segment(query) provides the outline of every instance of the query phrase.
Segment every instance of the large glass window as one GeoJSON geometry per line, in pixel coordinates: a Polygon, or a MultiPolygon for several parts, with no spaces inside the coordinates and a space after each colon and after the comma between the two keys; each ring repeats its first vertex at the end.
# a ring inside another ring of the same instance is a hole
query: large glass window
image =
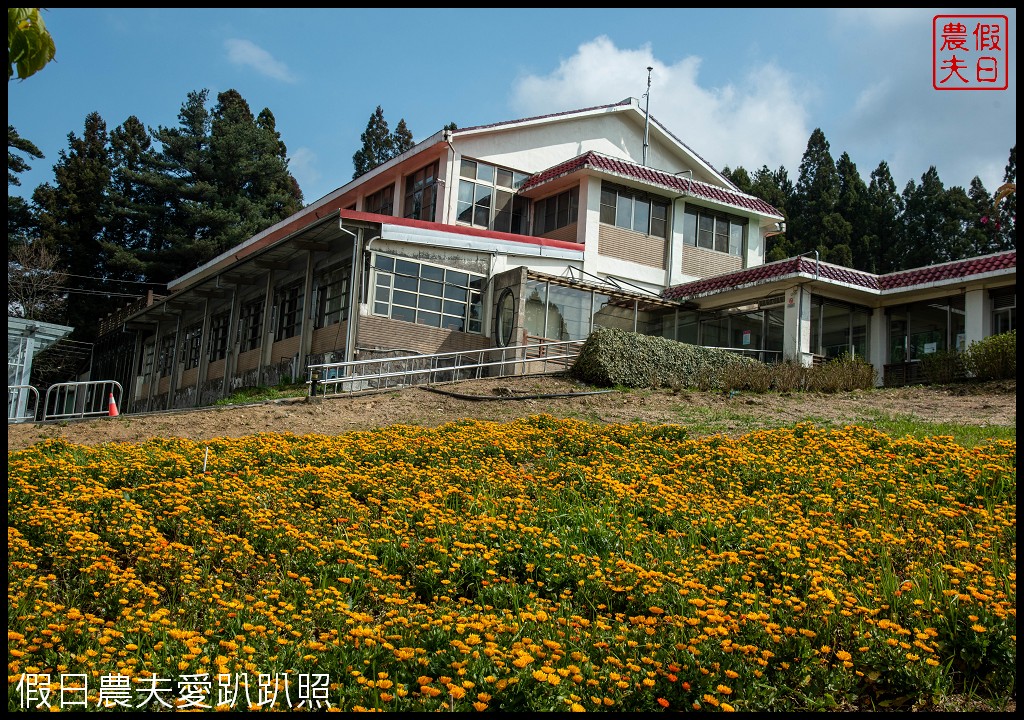
{"type": "Polygon", "coordinates": [[[201,353],[202,323],[196,323],[185,329],[182,335],[182,356],[184,364],[186,370],[199,367],[201,353]]]}
{"type": "Polygon", "coordinates": [[[868,309],[822,298],[814,298],[811,310],[810,325],[811,343],[810,351],[830,359],[848,355],[865,359],[868,355],[868,326],[871,313],[868,309]]]}
{"type": "Polygon", "coordinates": [[[279,288],[275,294],[276,330],[275,341],[280,341],[297,335],[301,331],[303,295],[303,283],[301,281],[279,288]]]}
{"type": "Polygon", "coordinates": [[[176,336],[168,334],[161,338],[157,362],[158,376],[162,377],[170,375],[172,370],[174,359],[175,342],[176,336]]]}
{"type": "Polygon", "coordinates": [[[230,318],[230,313],[226,311],[215,315],[211,318],[209,339],[208,342],[208,358],[211,363],[225,358],[227,351],[227,341],[230,318]]]}
{"type": "Polygon", "coordinates": [[[528,280],[526,284],[525,315],[527,335],[539,338],[545,337],[547,300],[547,281],[528,280]]]}
{"type": "Polygon", "coordinates": [[[684,214],[683,223],[683,239],[685,244],[742,257],[744,232],[748,224],[748,219],[697,207],[688,206],[684,214]]]}
{"type": "Polygon", "coordinates": [[[377,254],[374,260],[373,313],[394,319],[465,332],[478,333],[482,332],[482,303],[481,294],[484,282],[484,276],[441,266],[385,255],[377,254]]]}
{"type": "Polygon", "coordinates": [[[432,222],[435,220],[436,190],[439,162],[435,161],[429,165],[405,177],[405,194],[404,217],[432,222]]]}
{"type": "Polygon", "coordinates": [[[623,187],[608,183],[602,183],[600,215],[600,222],[653,236],[667,238],[668,224],[668,201],[644,192],[623,187]]]}
{"type": "Polygon", "coordinates": [[[319,276],[316,291],[316,314],[317,322],[316,327],[322,327],[339,323],[346,318],[345,313],[347,308],[350,272],[347,266],[338,266],[325,271],[319,276]]]}
{"type": "Polygon", "coordinates": [[[549,308],[547,338],[557,340],[578,340],[585,339],[590,331],[591,309],[591,292],[552,284],[548,288],[548,302],[549,308]]]}
{"type": "Polygon", "coordinates": [[[464,158],[461,163],[457,208],[457,222],[496,231],[523,234],[528,232],[527,222],[530,205],[529,200],[516,195],[516,191],[529,176],[524,173],[464,158]]]}
{"type": "Polygon", "coordinates": [[[261,346],[262,325],[264,308],[264,298],[260,297],[243,304],[240,313],[238,334],[241,352],[253,350],[261,346]]]}
{"type": "Polygon", "coordinates": [[[577,222],[578,216],[579,188],[575,187],[558,194],[534,203],[534,235],[540,236],[577,222]]]}

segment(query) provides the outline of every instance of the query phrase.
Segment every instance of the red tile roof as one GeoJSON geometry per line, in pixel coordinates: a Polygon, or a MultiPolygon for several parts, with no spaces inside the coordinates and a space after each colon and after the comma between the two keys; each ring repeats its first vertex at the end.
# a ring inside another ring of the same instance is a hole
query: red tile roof
{"type": "Polygon", "coordinates": [[[770,281],[797,274],[814,275],[822,279],[882,292],[890,290],[903,289],[954,279],[959,279],[994,271],[1016,268],[1016,251],[966,259],[883,275],[877,275],[823,262],[818,262],[806,256],[801,256],[707,278],[667,288],[662,294],[666,298],[680,300],[693,298],[721,291],[770,281]]]}
{"type": "Polygon", "coordinates": [[[879,289],[888,290],[932,283],[1016,267],[1016,250],[997,254],[978,257],[892,273],[879,277],[879,289]]]}
{"type": "Polygon", "coordinates": [[[681,195],[685,194],[782,219],[781,213],[775,208],[759,198],[694,180],[608,156],[593,151],[589,151],[574,158],[533,175],[520,187],[520,192],[536,187],[551,180],[588,168],[663,187],[681,195]]]}

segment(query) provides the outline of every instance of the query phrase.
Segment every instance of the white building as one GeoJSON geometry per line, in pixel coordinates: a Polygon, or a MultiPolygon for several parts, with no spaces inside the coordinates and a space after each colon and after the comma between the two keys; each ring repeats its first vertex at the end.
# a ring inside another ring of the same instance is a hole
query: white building
{"type": "Polygon", "coordinates": [[[879,371],[914,360],[914,354],[951,347],[1015,326],[1015,252],[955,264],[933,276],[931,268],[879,277],[802,258],[764,265],[765,240],[783,218],[777,209],[743,192],[652,117],[649,122],[636,99],[615,104],[497,124],[440,132],[168,285],[171,294],[124,317],[117,327],[136,334],[129,409],[136,411],[202,405],[240,386],[274,384],[283,378],[303,378],[308,365],[407,352],[430,353],[517,344],[534,339],[584,339],[594,326],[616,326],[711,346],[736,348],[767,360],[791,359],[806,363],[848,351],[871,360],[879,371]]]}

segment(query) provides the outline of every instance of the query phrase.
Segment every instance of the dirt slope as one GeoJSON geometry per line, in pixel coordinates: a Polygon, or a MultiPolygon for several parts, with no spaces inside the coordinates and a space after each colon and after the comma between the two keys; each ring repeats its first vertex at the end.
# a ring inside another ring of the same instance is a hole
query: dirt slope
{"type": "Polygon", "coordinates": [[[604,392],[560,377],[538,376],[523,378],[471,381],[441,386],[439,392],[418,388],[308,402],[303,398],[249,405],[135,415],[52,424],[21,424],[8,426],[9,451],[24,448],[45,438],[58,437],[75,443],[92,445],[113,441],[139,442],[154,437],[176,436],[198,440],[220,437],[236,437],[262,432],[322,433],[328,435],[395,424],[411,424],[429,427],[464,418],[501,421],[542,413],[602,423],[644,422],[688,424],[697,434],[722,433],[732,435],[763,427],[810,421],[822,424],[870,424],[879,417],[906,417],[942,423],[1016,426],[1016,381],[941,388],[908,387],[835,394],[794,393],[790,395],[741,393],[731,396],[713,393],[658,391],[604,392]],[[451,394],[467,395],[485,399],[465,399],[451,394]]]}

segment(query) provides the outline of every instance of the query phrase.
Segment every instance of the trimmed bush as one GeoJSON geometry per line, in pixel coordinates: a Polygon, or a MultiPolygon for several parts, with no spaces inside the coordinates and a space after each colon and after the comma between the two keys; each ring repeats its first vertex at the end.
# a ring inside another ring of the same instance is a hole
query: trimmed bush
{"type": "Polygon", "coordinates": [[[972,343],[964,353],[964,366],[968,373],[978,380],[999,380],[1016,378],[1016,334],[1015,330],[1007,333],[991,336],[980,341],[972,343]]]}
{"type": "Polygon", "coordinates": [[[699,347],[663,338],[609,328],[598,328],[588,337],[569,374],[586,383],[600,387],[623,386],[633,388],[685,387],[705,390],[722,389],[725,369],[738,364],[759,364],[754,361],[723,350],[699,347]]]}

